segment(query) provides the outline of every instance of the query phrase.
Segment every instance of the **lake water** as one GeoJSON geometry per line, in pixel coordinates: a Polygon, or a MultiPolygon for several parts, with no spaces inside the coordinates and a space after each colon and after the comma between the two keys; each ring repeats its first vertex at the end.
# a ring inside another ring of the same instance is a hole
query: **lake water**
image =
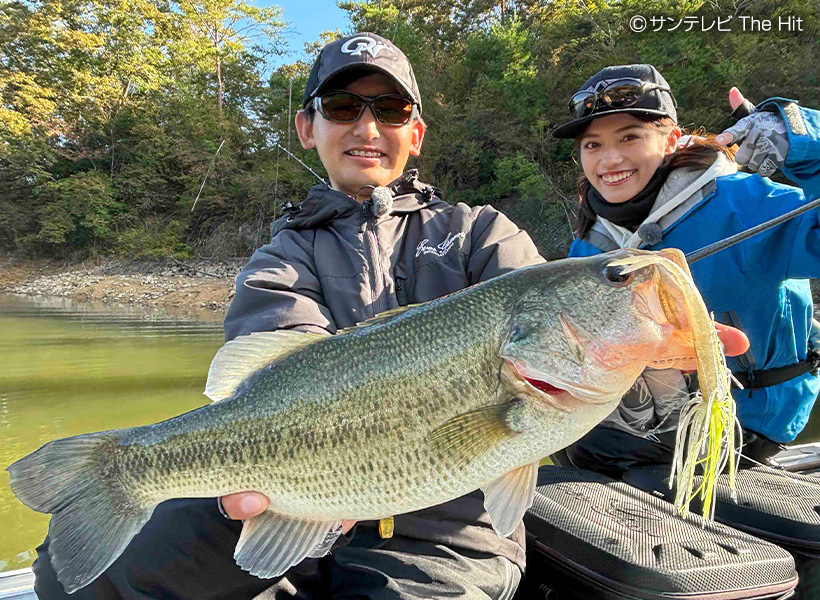
{"type": "Polygon", "coordinates": [[[209,402],[202,393],[211,359],[223,342],[221,314],[204,312],[197,316],[176,317],[132,307],[80,304],[61,298],[41,298],[0,294],[0,473],[0,572],[29,566],[35,557],[33,550],[45,536],[49,517],[29,510],[12,496],[6,466],[51,440],[83,433],[152,423],[192,409],[209,402]]]}

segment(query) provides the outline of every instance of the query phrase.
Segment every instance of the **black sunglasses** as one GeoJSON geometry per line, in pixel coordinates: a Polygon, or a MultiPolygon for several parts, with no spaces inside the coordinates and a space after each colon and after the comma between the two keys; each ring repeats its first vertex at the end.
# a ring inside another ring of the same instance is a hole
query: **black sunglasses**
{"type": "Polygon", "coordinates": [[[569,111],[572,119],[578,119],[592,114],[600,103],[614,108],[624,108],[636,105],[642,100],[646,92],[655,90],[668,92],[676,109],[677,103],[670,89],[657,84],[645,82],[638,79],[627,78],[611,81],[603,89],[594,91],[584,90],[573,95],[569,104],[569,111]]]}
{"type": "Polygon", "coordinates": [[[355,122],[360,118],[366,107],[370,107],[376,120],[387,125],[398,126],[405,125],[418,116],[418,107],[410,98],[396,94],[381,95],[374,97],[367,97],[347,91],[340,90],[327,92],[314,98],[314,108],[327,120],[346,123],[355,122]]]}

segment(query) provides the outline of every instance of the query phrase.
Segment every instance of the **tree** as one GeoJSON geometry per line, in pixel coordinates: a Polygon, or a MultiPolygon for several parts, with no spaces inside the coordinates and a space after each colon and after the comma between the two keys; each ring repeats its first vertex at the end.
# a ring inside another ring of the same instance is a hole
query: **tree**
{"type": "MultiPolygon", "coordinates": [[[[296,60],[270,72],[266,59],[285,48],[281,9],[257,9],[243,0],[0,0],[0,248],[33,254],[133,253],[147,256],[243,253],[262,242],[283,201],[299,202],[317,179],[283,151],[310,67],[310,60],[296,60]]],[[[352,30],[373,31],[393,40],[411,58],[424,102],[424,119],[429,125],[422,155],[409,164],[445,191],[448,201],[495,204],[531,231],[545,256],[561,256],[569,239],[568,217],[577,203],[573,187],[578,174],[571,141],[553,139],[551,130],[567,119],[567,100],[585,79],[606,65],[639,62],[654,63],[674,88],[682,125],[718,130],[728,125],[726,91],[735,84],[755,102],[777,94],[798,99],[807,106],[820,106],[820,4],[802,1],[692,0],[369,0],[340,4],[349,12],[352,30]],[[671,31],[630,32],[629,19],[635,15],[668,17],[672,25],[692,14],[704,18],[794,15],[803,19],[803,32],[758,34],[703,31],[683,25],[671,31]]],[[[323,176],[317,156],[292,143],[290,151],[323,176]]],[[[342,32],[326,32],[306,48],[309,58],[342,32]]]]}
{"type": "Polygon", "coordinates": [[[178,5],[180,13],[179,29],[191,28],[192,38],[178,46],[177,51],[191,52],[188,56],[200,62],[211,63],[216,83],[216,100],[220,118],[222,114],[225,83],[223,78],[225,63],[245,59],[249,49],[256,59],[262,59],[272,53],[282,52],[281,34],[287,24],[281,19],[282,9],[276,6],[262,8],[256,7],[243,0],[181,0],[178,5]]]}

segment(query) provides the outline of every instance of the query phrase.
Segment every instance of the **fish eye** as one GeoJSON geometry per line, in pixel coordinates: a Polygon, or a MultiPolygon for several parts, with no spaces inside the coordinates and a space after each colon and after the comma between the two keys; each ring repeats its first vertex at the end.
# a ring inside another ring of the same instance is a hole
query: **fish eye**
{"type": "Polygon", "coordinates": [[[628,283],[632,280],[633,276],[632,272],[624,274],[622,267],[606,265],[603,270],[603,275],[606,281],[613,285],[615,287],[619,287],[628,283]]]}

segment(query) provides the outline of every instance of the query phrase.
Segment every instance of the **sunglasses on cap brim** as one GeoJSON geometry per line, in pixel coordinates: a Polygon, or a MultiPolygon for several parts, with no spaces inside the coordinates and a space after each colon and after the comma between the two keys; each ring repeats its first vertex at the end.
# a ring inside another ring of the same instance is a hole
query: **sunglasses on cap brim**
{"type": "Polygon", "coordinates": [[[375,119],[381,123],[394,126],[400,126],[408,123],[419,116],[418,107],[414,101],[404,96],[397,94],[390,94],[371,97],[363,96],[344,90],[326,92],[314,98],[314,107],[325,119],[336,122],[347,123],[358,121],[366,108],[370,107],[375,119]]]}
{"type": "Polygon", "coordinates": [[[601,89],[593,91],[587,90],[576,93],[571,99],[569,105],[569,111],[573,120],[591,115],[601,104],[617,109],[630,107],[639,103],[647,92],[653,91],[668,92],[676,108],[678,106],[670,88],[632,78],[623,78],[614,80],[601,89]]]}

